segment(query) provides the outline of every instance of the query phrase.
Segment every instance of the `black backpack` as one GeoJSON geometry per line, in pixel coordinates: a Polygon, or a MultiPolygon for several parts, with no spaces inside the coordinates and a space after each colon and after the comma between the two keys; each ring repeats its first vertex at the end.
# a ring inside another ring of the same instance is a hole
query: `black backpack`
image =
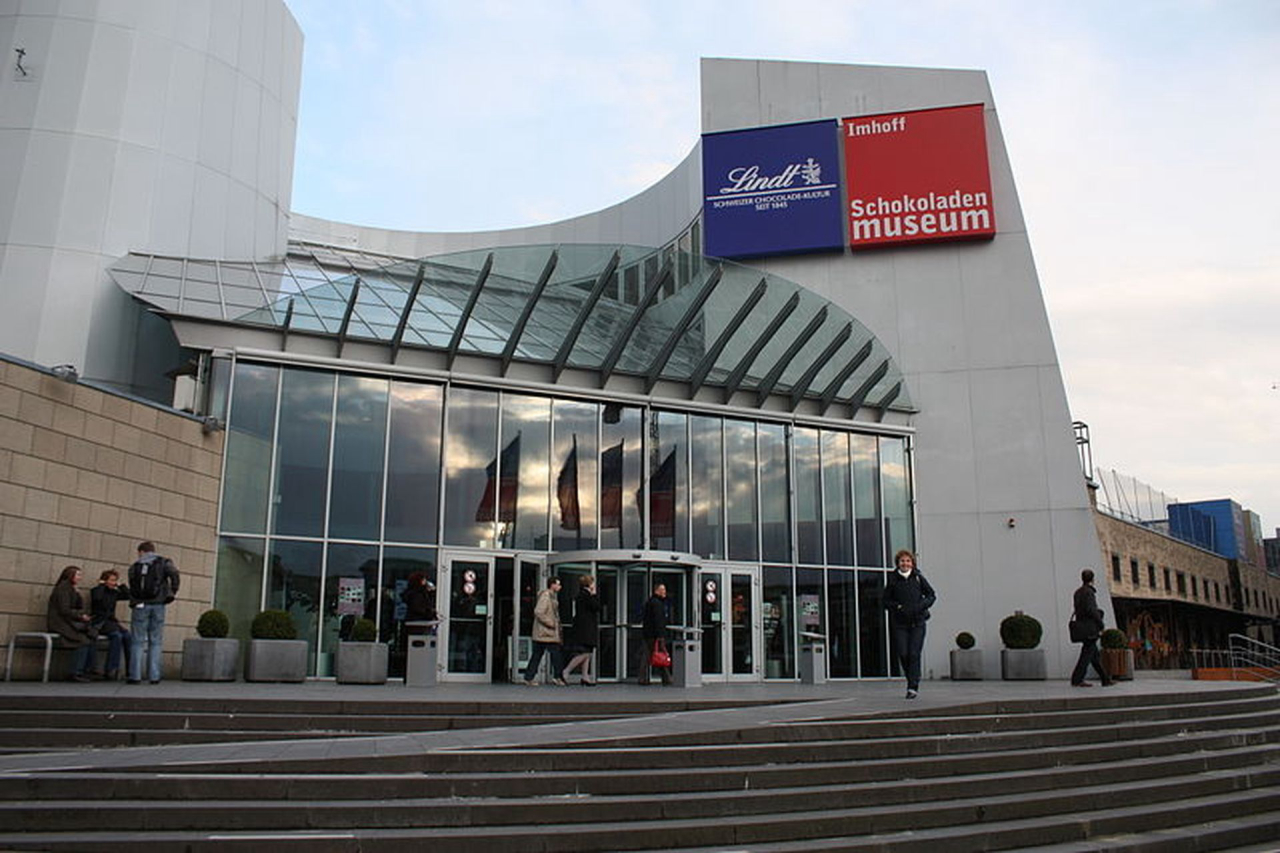
{"type": "Polygon", "coordinates": [[[131,599],[136,602],[151,603],[168,603],[171,597],[167,581],[167,570],[169,561],[162,556],[148,562],[136,561],[130,568],[128,574],[131,599]]]}

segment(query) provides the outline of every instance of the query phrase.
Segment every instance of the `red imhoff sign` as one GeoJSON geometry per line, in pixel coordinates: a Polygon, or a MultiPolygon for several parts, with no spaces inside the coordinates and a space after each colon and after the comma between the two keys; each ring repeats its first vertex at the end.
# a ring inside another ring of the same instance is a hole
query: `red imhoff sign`
{"type": "Polygon", "coordinates": [[[844,119],[841,126],[845,155],[850,245],[854,249],[883,245],[994,237],[995,229],[982,104],[844,119]]]}

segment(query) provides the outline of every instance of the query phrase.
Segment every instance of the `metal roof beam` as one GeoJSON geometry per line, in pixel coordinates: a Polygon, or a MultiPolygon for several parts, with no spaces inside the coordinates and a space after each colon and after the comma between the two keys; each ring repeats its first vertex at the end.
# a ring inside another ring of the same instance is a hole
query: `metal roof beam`
{"type": "Polygon", "coordinates": [[[501,373],[505,376],[527,323],[551,276],[558,262],[558,248],[552,251],[536,283],[533,291],[526,302],[503,350],[501,373]]]}
{"type": "Polygon", "coordinates": [[[287,301],[286,311],[282,326],[281,347],[281,352],[286,351],[287,347],[287,341],[291,330],[291,326],[294,314],[294,297],[290,296],[287,301]]]}
{"type": "Polygon", "coordinates": [[[874,404],[874,407],[880,410],[882,418],[884,413],[900,394],[904,384],[899,380],[880,401],[874,404]]]}
{"type": "Polygon", "coordinates": [[[357,275],[353,283],[351,294],[347,302],[337,336],[337,350],[336,357],[341,359],[347,336],[350,322],[360,290],[361,280],[357,275]]]}
{"type": "Polygon", "coordinates": [[[485,283],[493,266],[494,252],[489,252],[477,276],[465,307],[454,330],[447,352],[446,365],[447,369],[451,369],[462,340],[464,332],[485,283]]]}
{"type": "Polygon", "coordinates": [[[598,277],[591,291],[581,307],[553,362],[553,382],[558,380],[566,366],[568,359],[585,323],[620,263],[621,250],[617,248],[598,277]]]}
{"type": "Polygon", "coordinates": [[[778,330],[794,311],[798,305],[800,297],[797,290],[791,296],[780,311],[770,322],[764,331],[753,343],[747,352],[731,373],[725,385],[724,402],[728,402],[737,390],[750,367],[763,349],[772,339],[778,330]]]}
{"type": "Polygon", "coordinates": [[[690,304],[682,317],[666,340],[648,369],[645,379],[644,393],[649,394],[669,360],[679,340],[690,326],[721,279],[723,272],[723,265],[718,263],[708,276],[701,289],[690,304]]]}
{"type": "Polygon", "coordinates": [[[793,412],[805,394],[819,371],[831,360],[839,349],[851,335],[852,329],[852,322],[845,324],[820,355],[809,366],[794,385],[790,395],[790,407],[793,412]]]}
{"type": "Polygon", "coordinates": [[[873,340],[868,340],[864,345],[844,367],[839,371],[820,396],[819,409],[819,415],[824,414],[831,404],[839,390],[853,373],[871,354],[873,347],[873,340]]]}
{"type": "Polygon", "coordinates": [[[652,303],[658,292],[674,275],[674,258],[669,258],[664,264],[659,273],[648,286],[640,302],[630,316],[601,365],[600,372],[600,387],[603,388],[609,380],[625,346],[629,341],[644,314],[652,303]]]}
{"type": "Polygon", "coordinates": [[[404,307],[399,318],[395,332],[391,341],[391,363],[395,364],[409,320],[410,315],[424,280],[425,274],[425,263],[419,263],[416,275],[404,307]]]}
{"type": "Polygon", "coordinates": [[[801,333],[788,347],[782,356],[774,365],[757,388],[757,407],[761,406],[772,391],[781,375],[800,350],[813,337],[823,324],[828,314],[828,308],[824,305],[809,322],[801,333]]]}
{"type": "Polygon", "coordinates": [[[863,403],[870,392],[884,377],[888,372],[891,363],[886,358],[862,384],[851,398],[846,402],[850,407],[850,418],[854,416],[863,403]]]}
{"type": "Polygon", "coordinates": [[[690,379],[690,398],[694,397],[705,381],[707,376],[731,338],[740,328],[754,308],[763,298],[768,290],[766,279],[762,278],[711,347],[705,354],[693,372],[690,379]]]}

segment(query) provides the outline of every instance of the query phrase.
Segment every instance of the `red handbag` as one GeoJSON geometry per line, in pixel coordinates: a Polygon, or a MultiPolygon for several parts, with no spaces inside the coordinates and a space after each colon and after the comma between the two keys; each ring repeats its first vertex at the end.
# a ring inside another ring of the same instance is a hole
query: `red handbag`
{"type": "Polygon", "coordinates": [[[671,657],[665,646],[665,641],[659,640],[655,645],[650,657],[650,665],[655,668],[667,668],[671,667],[671,657]]]}

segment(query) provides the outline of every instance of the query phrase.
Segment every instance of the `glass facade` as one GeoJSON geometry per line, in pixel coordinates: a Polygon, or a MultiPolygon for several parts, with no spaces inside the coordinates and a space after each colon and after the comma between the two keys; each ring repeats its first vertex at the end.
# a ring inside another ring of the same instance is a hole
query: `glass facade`
{"type": "MultiPolygon", "coordinates": [[[[484,677],[521,660],[539,568],[554,554],[601,549],[642,549],[693,555],[706,569],[670,570],[669,599],[691,624],[717,625],[703,655],[708,676],[792,679],[801,632],[829,636],[832,678],[889,676],[887,632],[879,595],[894,549],[913,546],[911,455],[907,437],[867,432],[861,425],[809,424],[571,397],[550,389],[546,394],[238,360],[226,370],[227,434],[215,603],[232,617],[234,635],[245,637],[252,615],[265,606],[289,610],[311,646],[312,674],[329,675],[336,646],[359,617],[375,621],[380,639],[392,645],[392,675],[404,672],[404,590],[411,575],[420,571],[441,590],[448,672],[484,677]],[[512,587],[515,565],[522,592],[496,595],[493,586],[512,587]]],[[[622,646],[631,643],[633,615],[620,603],[603,623],[601,675],[622,678],[634,669],[622,646]]],[[[623,602],[642,601],[654,576],[603,566],[598,582],[623,602]]]]}

